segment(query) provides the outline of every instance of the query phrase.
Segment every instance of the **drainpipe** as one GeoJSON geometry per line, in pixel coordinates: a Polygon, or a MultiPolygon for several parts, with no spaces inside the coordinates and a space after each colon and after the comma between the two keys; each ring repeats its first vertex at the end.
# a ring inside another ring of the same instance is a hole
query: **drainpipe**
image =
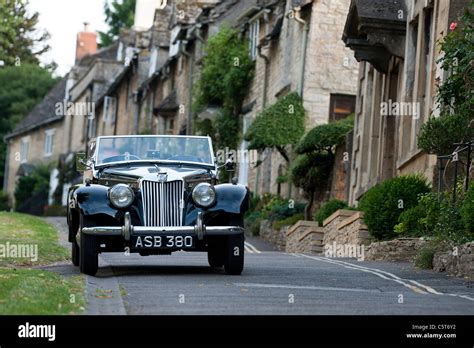
{"type": "Polygon", "coordinates": [[[306,61],[306,54],[308,42],[309,32],[309,27],[308,22],[301,18],[301,7],[297,7],[293,10],[295,11],[294,19],[299,23],[303,25],[302,48],[302,58],[300,66],[300,79],[298,89],[298,93],[302,99],[303,97],[304,84],[304,80],[306,61]]]}
{"type": "Polygon", "coordinates": [[[188,58],[188,99],[186,127],[186,133],[191,136],[192,132],[192,120],[193,116],[192,109],[192,91],[194,80],[194,54],[187,52],[185,47],[188,41],[183,41],[181,48],[181,53],[188,58]]]}
{"type": "MultiPolygon", "coordinates": [[[[264,110],[266,106],[267,99],[268,81],[268,77],[269,65],[270,61],[269,57],[263,54],[262,51],[262,45],[258,45],[257,50],[258,48],[258,56],[262,58],[264,61],[265,66],[264,71],[263,89],[262,106],[262,110],[264,110]]],[[[261,165],[259,165],[257,169],[255,185],[255,192],[257,196],[258,194],[259,183],[261,172],[261,165]]]]}
{"type": "Polygon", "coordinates": [[[9,171],[10,157],[11,145],[11,141],[9,140],[4,140],[7,144],[6,155],[5,159],[3,187],[1,188],[6,192],[7,192],[8,186],[8,177],[9,171]]]}

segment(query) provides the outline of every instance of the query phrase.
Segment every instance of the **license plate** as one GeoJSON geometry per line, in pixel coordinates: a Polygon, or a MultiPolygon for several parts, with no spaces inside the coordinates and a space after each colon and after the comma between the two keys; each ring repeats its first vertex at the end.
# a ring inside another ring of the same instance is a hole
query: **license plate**
{"type": "Polygon", "coordinates": [[[170,235],[141,235],[139,236],[132,236],[132,247],[135,249],[169,249],[190,248],[194,248],[195,244],[194,236],[170,235]]]}

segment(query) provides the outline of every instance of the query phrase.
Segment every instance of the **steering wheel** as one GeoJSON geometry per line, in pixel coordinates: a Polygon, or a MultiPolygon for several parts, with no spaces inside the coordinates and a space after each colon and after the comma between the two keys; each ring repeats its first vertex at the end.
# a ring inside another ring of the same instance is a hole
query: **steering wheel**
{"type": "Polygon", "coordinates": [[[118,162],[132,160],[141,160],[138,156],[132,155],[131,154],[127,156],[128,158],[127,160],[125,155],[121,155],[109,157],[103,160],[102,163],[106,164],[107,163],[118,162]]]}
{"type": "Polygon", "coordinates": [[[184,155],[182,156],[174,156],[169,158],[168,160],[173,161],[180,161],[193,162],[197,162],[202,163],[203,161],[202,159],[196,156],[188,156],[184,155]]]}

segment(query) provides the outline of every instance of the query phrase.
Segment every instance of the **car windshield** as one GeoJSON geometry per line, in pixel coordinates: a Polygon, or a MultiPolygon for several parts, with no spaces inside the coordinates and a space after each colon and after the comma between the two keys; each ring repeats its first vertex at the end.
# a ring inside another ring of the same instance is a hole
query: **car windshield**
{"type": "Polygon", "coordinates": [[[213,165],[213,161],[211,147],[209,138],[205,137],[165,136],[144,136],[130,137],[102,137],[98,139],[96,165],[102,165],[119,162],[148,161],[155,161],[188,162],[209,165],[213,165]]]}

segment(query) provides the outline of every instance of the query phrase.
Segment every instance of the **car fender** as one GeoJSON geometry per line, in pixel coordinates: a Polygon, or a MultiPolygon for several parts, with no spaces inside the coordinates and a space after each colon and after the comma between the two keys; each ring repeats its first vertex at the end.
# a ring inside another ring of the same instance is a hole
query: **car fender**
{"type": "Polygon", "coordinates": [[[250,195],[249,190],[246,186],[242,185],[226,184],[215,185],[216,197],[216,204],[209,209],[209,211],[223,211],[227,213],[238,214],[244,214],[248,210],[249,200],[250,195]]]}
{"type": "Polygon", "coordinates": [[[102,215],[107,215],[113,218],[117,217],[118,210],[110,205],[108,194],[109,189],[107,186],[90,184],[92,185],[83,185],[79,187],[73,192],[72,197],[73,204],[75,205],[77,210],[84,216],[91,216],[99,214],[102,215]]]}

